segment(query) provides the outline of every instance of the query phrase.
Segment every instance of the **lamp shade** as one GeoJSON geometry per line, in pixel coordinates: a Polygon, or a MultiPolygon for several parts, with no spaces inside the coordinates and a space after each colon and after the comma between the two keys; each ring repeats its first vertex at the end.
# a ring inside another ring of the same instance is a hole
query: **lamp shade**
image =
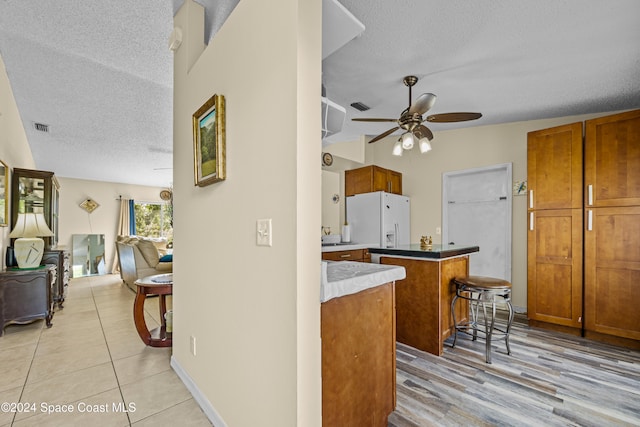
{"type": "Polygon", "coordinates": [[[401,136],[402,146],[403,149],[408,150],[412,149],[414,145],[414,136],[411,132],[406,132],[401,136]]]}
{"type": "Polygon", "coordinates": [[[426,137],[424,137],[419,140],[419,146],[421,153],[425,153],[431,150],[432,148],[428,138],[426,137]]]}
{"type": "Polygon", "coordinates": [[[50,230],[42,213],[20,213],[14,228],[9,235],[10,238],[39,237],[46,237],[53,236],[53,232],[50,230]]]}
{"type": "Polygon", "coordinates": [[[397,156],[402,156],[403,151],[402,144],[401,140],[398,140],[394,145],[392,152],[392,155],[397,156]]]}

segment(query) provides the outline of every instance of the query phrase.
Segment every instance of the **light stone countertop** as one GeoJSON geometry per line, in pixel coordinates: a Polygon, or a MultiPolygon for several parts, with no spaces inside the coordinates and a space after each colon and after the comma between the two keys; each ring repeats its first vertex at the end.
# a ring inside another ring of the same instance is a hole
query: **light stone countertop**
{"type": "Polygon", "coordinates": [[[341,244],[329,245],[322,245],[322,253],[328,252],[332,252],[352,250],[372,248],[376,248],[380,245],[376,243],[363,244],[351,243],[339,243],[341,244]]]}
{"type": "Polygon", "coordinates": [[[322,261],[321,272],[321,290],[320,301],[325,302],[331,299],[352,294],[390,282],[403,279],[406,277],[405,267],[397,266],[345,261],[334,262],[332,261],[322,261]]]}

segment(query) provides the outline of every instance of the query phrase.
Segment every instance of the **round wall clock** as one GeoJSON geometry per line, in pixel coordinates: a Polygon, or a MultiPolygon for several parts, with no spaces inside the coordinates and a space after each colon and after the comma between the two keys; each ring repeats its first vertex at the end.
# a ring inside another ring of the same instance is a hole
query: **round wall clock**
{"type": "Polygon", "coordinates": [[[323,165],[327,166],[331,166],[333,162],[333,156],[329,153],[323,153],[322,155],[322,159],[323,165]]]}
{"type": "Polygon", "coordinates": [[[171,200],[172,196],[172,194],[170,190],[165,190],[167,189],[160,191],[160,198],[165,201],[167,201],[171,200]]]}

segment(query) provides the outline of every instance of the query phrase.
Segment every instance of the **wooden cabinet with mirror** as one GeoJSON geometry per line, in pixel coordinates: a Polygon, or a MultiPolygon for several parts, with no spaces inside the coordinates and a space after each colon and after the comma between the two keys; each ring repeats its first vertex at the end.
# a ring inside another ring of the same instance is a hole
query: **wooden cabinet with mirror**
{"type": "Polygon", "coordinates": [[[59,185],[55,177],[53,172],[14,168],[12,177],[11,198],[11,229],[15,225],[19,213],[42,213],[49,227],[54,235],[50,237],[44,237],[45,245],[47,247],[55,246],[58,241],[58,197],[59,185]]]}

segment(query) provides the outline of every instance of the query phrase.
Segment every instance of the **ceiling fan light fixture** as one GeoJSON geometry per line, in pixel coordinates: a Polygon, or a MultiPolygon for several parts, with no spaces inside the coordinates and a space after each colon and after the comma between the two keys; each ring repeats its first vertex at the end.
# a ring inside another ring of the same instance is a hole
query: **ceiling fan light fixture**
{"type": "Polygon", "coordinates": [[[400,138],[393,146],[392,155],[397,156],[402,156],[403,152],[402,142],[400,138]]]}
{"type": "Polygon", "coordinates": [[[405,132],[401,137],[401,145],[403,149],[408,150],[413,148],[414,144],[414,135],[410,132],[405,132]]]}
{"type": "Polygon", "coordinates": [[[418,141],[420,152],[424,154],[431,150],[432,148],[428,138],[427,137],[423,137],[418,141]]]}

